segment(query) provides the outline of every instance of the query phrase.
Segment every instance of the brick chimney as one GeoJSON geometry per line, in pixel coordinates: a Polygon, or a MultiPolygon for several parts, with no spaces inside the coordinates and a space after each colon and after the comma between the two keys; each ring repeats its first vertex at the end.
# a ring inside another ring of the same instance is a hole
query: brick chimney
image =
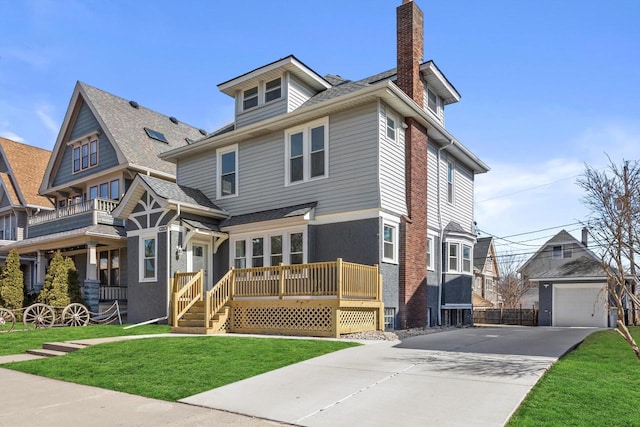
{"type": "MultiPolygon", "coordinates": [[[[408,216],[402,218],[399,243],[399,318],[401,328],[424,327],[427,323],[427,175],[427,130],[413,118],[408,117],[404,120],[407,126],[405,132],[405,182],[408,216]]],[[[419,105],[423,107],[424,91],[419,68],[423,58],[423,13],[412,0],[403,0],[403,4],[397,8],[397,86],[419,105]]]]}
{"type": "Polygon", "coordinates": [[[424,90],[420,74],[419,68],[424,56],[424,38],[423,31],[424,21],[423,14],[419,7],[411,0],[403,0],[402,5],[397,8],[397,80],[396,84],[410,97],[419,105],[423,107],[424,96],[423,92],[424,90]]]}

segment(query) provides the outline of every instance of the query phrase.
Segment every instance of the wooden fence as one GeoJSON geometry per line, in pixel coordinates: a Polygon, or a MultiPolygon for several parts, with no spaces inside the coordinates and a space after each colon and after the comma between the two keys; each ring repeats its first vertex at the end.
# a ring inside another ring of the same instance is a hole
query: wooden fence
{"type": "Polygon", "coordinates": [[[511,325],[534,326],[538,326],[538,309],[534,308],[526,309],[522,308],[508,309],[473,309],[473,320],[475,324],[500,324],[511,325]]]}

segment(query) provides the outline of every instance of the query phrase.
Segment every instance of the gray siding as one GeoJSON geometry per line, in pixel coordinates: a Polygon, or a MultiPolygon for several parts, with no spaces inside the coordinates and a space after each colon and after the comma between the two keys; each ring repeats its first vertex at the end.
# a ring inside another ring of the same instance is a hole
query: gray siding
{"type": "Polygon", "coordinates": [[[26,238],[27,218],[27,213],[24,211],[17,211],[16,214],[17,223],[16,232],[16,240],[22,240],[26,238]]]}
{"type": "Polygon", "coordinates": [[[407,215],[405,185],[405,151],[404,130],[401,125],[403,118],[398,114],[381,102],[379,115],[380,163],[380,189],[381,207],[399,215],[407,215]],[[396,121],[396,141],[392,140],[387,137],[386,126],[386,120],[388,114],[396,121]]]}
{"type": "MultiPolygon", "coordinates": [[[[139,282],[139,272],[138,268],[128,268],[128,322],[135,323],[162,317],[167,315],[168,299],[168,284],[166,280],[169,260],[166,259],[168,239],[168,232],[157,233],[157,270],[157,282],[139,282]]],[[[128,254],[127,258],[129,266],[139,266],[139,238],[135,236],[133,237],[128,237],[128,254]]]]}
{"type": "Polygon", "coordinates": [[[396,314],[394,323],[396,326],[396,330],[399,326],[399,316],[400,312],[399,305],[399,266],[397,265],[384,263],[380,265],[380,272],[382,276],[382,294],[384,306],[386,308],[394,308],[396,314]]]}
{"type": "Polygon", "coordinates": [[[289,84],[287,89],[288,95],[287,94],[288,106],[288,112],[295,110],[312,97],[316,92],[294,76],[288,73],[287,75],[289,84]]]}
{"type": "Polygon", "coordinates": [[[50,221],[30,226],[28,230],[28,237],[31,238],[77,229],[93,225],[93,212],[89,212],[84,214],[59,219],[54,221],[50,221]]]}
{"type": "Polygon", "coordinates": [[[317,262],[334,261],[339,257],[345,261],[369,265],[379,264],[379,218],[314,226],[309,226],[309,262],[317,262]]]}
{"type": "MultiPolygon", "coordinates": [[[[473,173],[461,164],[444,149],[441,153],[439,169],[440,173],[439,180],[442,217],[442,227],[446,227],[449,222],[454,221],[458,223],[466,230],[471,233],[473,220],[473,196],[474,178],[473,173]],[[454,204],[449,203],[447,197],[447,160],[452,160],[455,166],[454,177],[454,204]]],[[[433,226],[439,227],[437,206],[438,196],[438,147],[430,141],[428,152],[428,207],[428,223],[433,226]]]]}
{"type": "MultiPolygon", "coordinates": [[[[55,187],[79,178],[85,178],[94,174],[112,167],[118,165],[117,155],[114,149],[102,131],[98,138],[98,165],[80,172],[74,174],[72,169],[73,165],[73,149],[65,144],[63,147],[62,157],[52,181],[55,187]]],[[[69,136],[66,141],[70,141],[101,129],[96,119],[93,115],[86,103],[83,103],[77,117],[69,136]]]]}
{"type": "Polygon", "coordinates": [[[236,116],[236,128],[240,128],[264,120],[287,113],[287,102],[285,98],[281,98],[281,99],[257,106],[245,112],[245,111],[238,112],[236,116]]]}
{"type": "Polygon", "coordinates": [[[216,200],[216,152],[180,159],[178,166],[178,182],[183,185],[198,188],[219,206],[236,215],[304,203],[317,200],[316,216],[379,207],[377,168],[378,115],[376,103],[329,117],[329,151],[328,178],[292,185],[285,187],[284,157],[285,149],[284,131],[241,142],[239,146],[238,197],[216,200]]]}
{"type": "Polygon", "coordinates": [[[472,276],[445,274],[445,282],[443,285],[442,296],[444,304],[472,304],[472,276]]]}

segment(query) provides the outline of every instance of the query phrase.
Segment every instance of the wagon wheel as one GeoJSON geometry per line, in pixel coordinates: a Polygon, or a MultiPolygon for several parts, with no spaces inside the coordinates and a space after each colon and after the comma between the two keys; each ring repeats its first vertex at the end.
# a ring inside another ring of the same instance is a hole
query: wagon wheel
{"type": "Polygon", "coordinates": [[[15,315],[10,311],[4,308],[0,308],[0,332],[9,332],[14,329],[15,321],[15,315]]]}
{"type": "Polygon", "coordinates": [[[28,307],[25,311],[23,317],[23,324],[27,327],[31,324],[35,325],[36,328],[49,328],[54,325],[55,317],[55,313],[53,309],[49,306],[45,304],[38,303],[28,307]]]}
{"type": "Polygon", "coordinates": [[[85,306],[81,304],[77,303],[72,303],[64,308],[62,315],[62,323],[67,326],[86,326],[89,322],[89,312],[85,306]]]}

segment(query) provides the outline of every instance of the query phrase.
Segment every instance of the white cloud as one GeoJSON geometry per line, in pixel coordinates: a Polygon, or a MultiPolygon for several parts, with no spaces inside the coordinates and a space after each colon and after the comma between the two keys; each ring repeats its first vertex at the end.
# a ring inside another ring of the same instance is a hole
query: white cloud
{"type": "Polygon", "coordinates": [[[24,138],[23,138],[16,134],[10,131],[2,130],[0,130],[0,137],[1,137],[17,142],[23,143],[25,142],[24,138]]]}
{"type": "Polygon", "coordinates": [[[42,103],[36,107],[36,114],[48,130],[52,133],[54,137],[59,133],[60,126],[51,116],[51,110],[53,109],[50,105],[42,103]]]}

